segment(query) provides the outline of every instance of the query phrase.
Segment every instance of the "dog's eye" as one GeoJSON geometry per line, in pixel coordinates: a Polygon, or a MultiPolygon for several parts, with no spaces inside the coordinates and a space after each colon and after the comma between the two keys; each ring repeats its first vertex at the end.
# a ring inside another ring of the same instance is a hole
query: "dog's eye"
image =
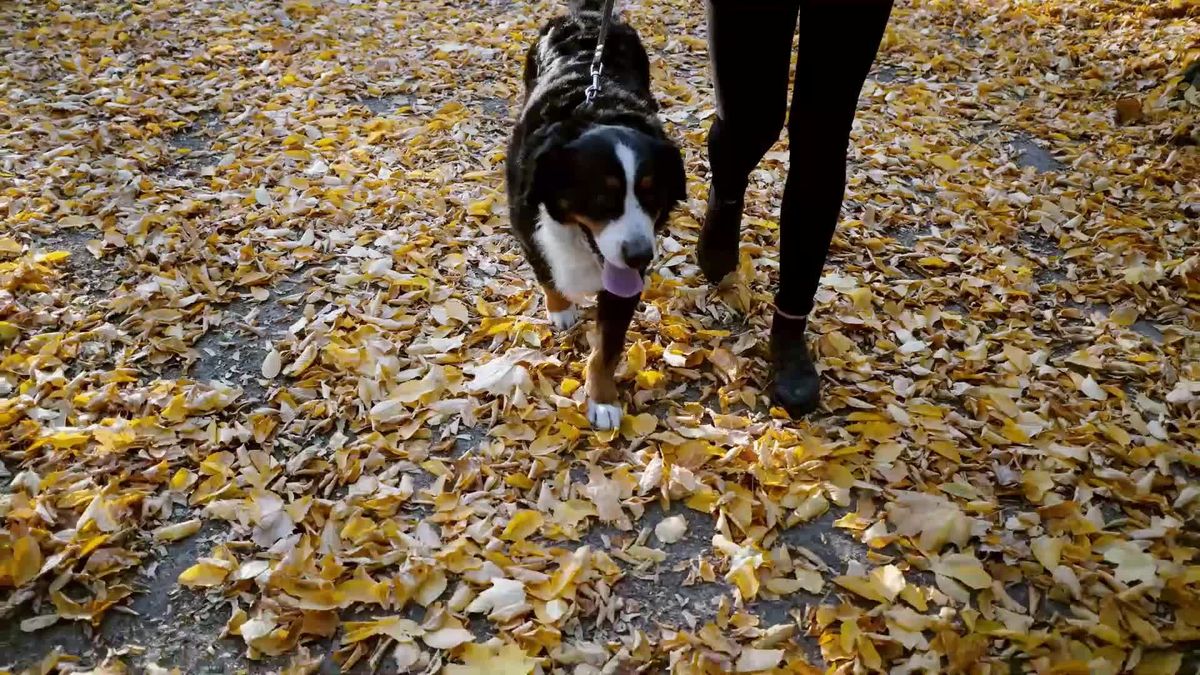
{"type": "Polygon", "coordinates": [[[645,175],[639,180],[638,185],[639,189],[644,190],[652,190],[654,183],[653,176],[649,175],[645,175]]]}
{"type": "Polygon", "coordinates": [[[611,176],[607,176],[605,179],[605,186],[610,189],[618,189],[620,186],[620,181],[617,177],[611,176]]]}

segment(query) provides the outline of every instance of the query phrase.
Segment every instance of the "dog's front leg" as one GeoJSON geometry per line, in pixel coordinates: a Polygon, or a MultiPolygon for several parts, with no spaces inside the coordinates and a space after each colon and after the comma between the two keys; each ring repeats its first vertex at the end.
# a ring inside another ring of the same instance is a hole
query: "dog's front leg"
{"type": "Polygon", "coordinates": [[[626,333],[640,300],[640,294],[626,298],[601,290],[598,294],[597,317],[599,340],[591,355],[588,365],[587,383],[588,391],[588,418],[593,429],[608,430],[618,428],[622,415],[614,375],[625,345],[626,333]]]}

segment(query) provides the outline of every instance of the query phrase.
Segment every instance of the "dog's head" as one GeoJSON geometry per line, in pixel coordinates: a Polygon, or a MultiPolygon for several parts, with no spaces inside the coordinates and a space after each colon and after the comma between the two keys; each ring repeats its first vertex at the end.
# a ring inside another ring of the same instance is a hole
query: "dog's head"
{"type": "Polygon", "coordinates": [[[670,142],[625,126],[596,126],[570,141],[548,141],[534,157],[531,196],[535,203],[543,204],[551,217],[560,223],[580,225],[588,230],[605,260],[617,266],[644,270],[656,255],[655,232],[666,220],[673,207],[686,196],[686,178],[681,150],[670,142]]]}

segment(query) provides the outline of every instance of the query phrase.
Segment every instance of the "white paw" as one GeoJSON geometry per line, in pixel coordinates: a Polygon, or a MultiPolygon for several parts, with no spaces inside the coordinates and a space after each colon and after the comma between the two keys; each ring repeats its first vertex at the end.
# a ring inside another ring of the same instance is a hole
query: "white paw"
{"type": "Polygon", "coordinates": [[[564,310],[548,312],[550,320],[556,331],[564,332],[574,326],[579,320],[579,311],[575,304],[564,310]]]}
{"type": "Polygon", "coordinates": [[[620,406],[616,405],[601,403],[589,399],[588,404],[588,419],[592,428],[599,431],[605,431],[615,429],[619,427],[622,417],[622,410],[620,406]]]}

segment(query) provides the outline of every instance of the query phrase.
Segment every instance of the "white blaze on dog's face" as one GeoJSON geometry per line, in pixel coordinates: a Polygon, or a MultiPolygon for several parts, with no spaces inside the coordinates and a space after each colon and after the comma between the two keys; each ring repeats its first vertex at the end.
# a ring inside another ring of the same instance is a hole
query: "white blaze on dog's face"
{"type": "Polygon", "coordinates": [[[583,226],[591,236],[603,258],[616,266],[644,270],[656,256],[655,226],[682,197],[684,178],[682,161],[678,148],[626,127],[597,126],[566,145],[551,148],[537,158],[534,189],[550,216],[560,223],[583,226]]]}
{"type": "Polygon", "coordinates": [[[606,260],[620,267],[643,269],[650,264],[655,256],[654,220],[637,196],[635,188],[639,179],[638,174],[639,161],[633,149],[618,140],[613,146],[613,150],[621,166],[624,182],[624,191],[621,214],[603,226],[595,237],[596,244],[606,260]]]}

